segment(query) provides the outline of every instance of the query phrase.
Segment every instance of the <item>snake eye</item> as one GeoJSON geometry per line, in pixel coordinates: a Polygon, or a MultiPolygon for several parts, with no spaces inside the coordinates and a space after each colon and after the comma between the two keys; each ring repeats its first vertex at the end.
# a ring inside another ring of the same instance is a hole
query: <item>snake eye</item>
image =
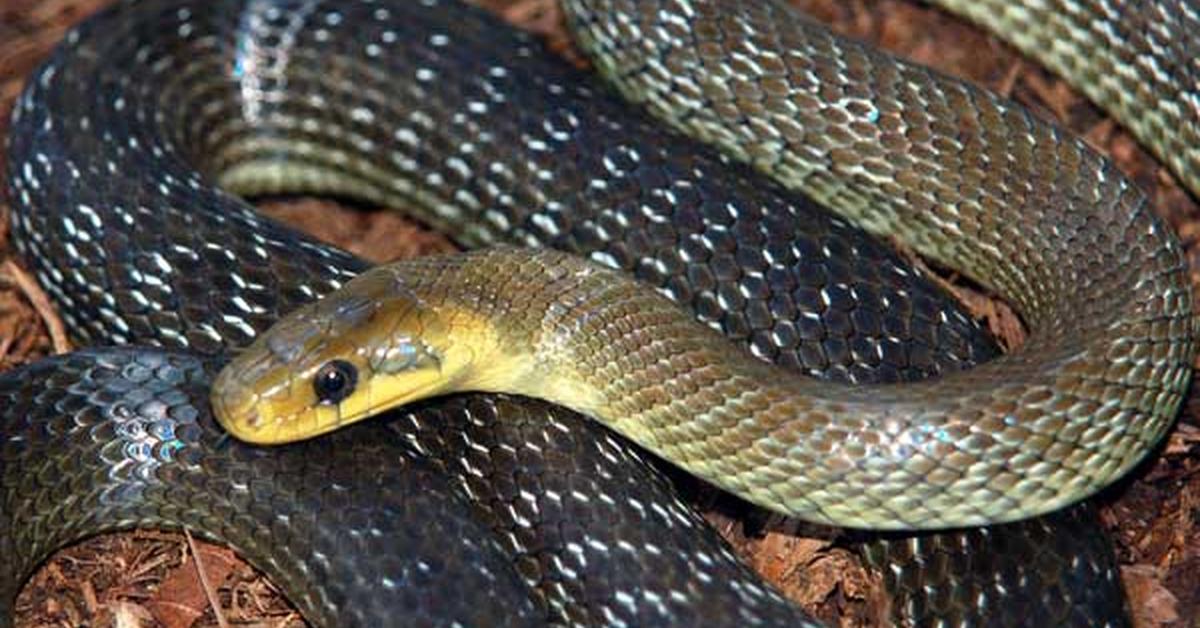
{"type": "Polygon", "coordinates": [[[350,396],[356,388],[358,374],[355,366],[345,360],[333,360],[326,363],[319,368],[313,381],[314,390],[317,397],[322,403],[335,404],[350,396]]]}

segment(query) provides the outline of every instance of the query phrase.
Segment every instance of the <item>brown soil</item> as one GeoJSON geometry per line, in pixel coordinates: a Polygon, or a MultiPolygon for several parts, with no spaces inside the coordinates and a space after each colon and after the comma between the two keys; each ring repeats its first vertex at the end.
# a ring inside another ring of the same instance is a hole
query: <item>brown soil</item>
{"type": "MultiPolygon", "coordinates": [[[[59,553],[32,579],[19,601],[19,626],[123,625],[128,626],[254,625],[289,626],[304,623],[266,582],[226,549],[191,540],[182,534],[138,531],[101,537],[59,553]],[[219,620],[212,609],[214,598],[221,607],[219,620]]],[[[1158,210],[1181,235],[1196,273],[1200,272],[1200,218],[1195,201],[1128,134],[1061,82],[990,37],[948,16],[905,0],[795,0],[801,7],[839,30],[1010,95],[1046,117],[1057,119],[1109,156],[1148,191],[1158,210]]],[[[1193,394],[1163,451],[1107,497],[1103,516],[1118,546],[1126,586],[1140,626],[1190,626],[1200,611],[1200,398],[1193,394]]],[[[714,523],[756,568],[798,601],[838,626],[866,625],[878,612],[876,581],[849,556],[821,540],[798,536],[779,526],[753,525],[724,510],[710,514],[714,523]]],[[[384,211],[366,214],[314,199],[281,199],[263,203],[269,212],[368,258],[380,261],[451,248],[445,240],[384,211]]],[[[6,127],[7,113],[25,78],[69,27],[108,0],[6,0],[0,12],[0,136],[6,127]]],[[[7,244],[7,220],[0,225],[0,370],[67,348],[60,338],[52,338],[55,315],[20,268],[7,244]]],[[[579,61],[570,48],[554,0],[480,0],[512,21],[546,36],[554,48],[579,61]]],[[[1002,332],[1009,328],[1000,304],[964,289],[964,299],[982,314],[999,314],[994,326],[1002,332]]]]}

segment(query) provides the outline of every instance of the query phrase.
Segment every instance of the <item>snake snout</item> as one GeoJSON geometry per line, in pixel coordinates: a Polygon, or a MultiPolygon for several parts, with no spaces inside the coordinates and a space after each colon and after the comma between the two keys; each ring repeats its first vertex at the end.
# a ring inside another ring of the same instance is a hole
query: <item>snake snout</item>
{"type": "Polygon", "coordinates": [[[211,402],[215,418],[230,434],[241,440],[254,440],[250,435],[263,429],[265,422],[259,410],[258,397],[246,383],[238,379],[238,372],[226,369],[217,376],[212,389],[211,402]]]}

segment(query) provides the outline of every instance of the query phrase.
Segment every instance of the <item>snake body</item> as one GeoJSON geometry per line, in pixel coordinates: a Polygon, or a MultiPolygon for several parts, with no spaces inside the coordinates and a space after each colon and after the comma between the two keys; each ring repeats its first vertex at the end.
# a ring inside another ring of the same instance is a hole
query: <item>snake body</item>
{"type": "MultiPolygon", "coordinates": [[[[759,356],[818,376],[863,382],[912,380],[969,366],[996,353],[974,323],[886,247],[775,185],[630,110],[592,81],[546,56],[533,41],[456,2],[182,2],[122,3],[74,30],[18,100],[10,140],[9,179],[16,243],[61,307],[74,335],[86,342],[137,342],[184,349],[224,361],[289,309],[339,288],[367,264],[266,221],[229,192],[329,192],[411,207],[467,245],[505,243],[561,248],[628,271],[694,311],[759,356]]],[[[487,515],[540,614],[554,623],[637,621],[782,621],[799,616],[730,561],[725,598],[691,588],[711,581],[712,551],[648,535],[631,560],[635,582],[609,578],[617,586],[572,588],[570,576],[602,559],[579,561],[574,546],[606,525],[576,530],[539,483],[541,475],[515,469],[559,469],[564,460],[512,460],[533,435],[499,428],[530,405],[481,397],[461,405],[455,421],[436,405],[415,409],[387,428],[450,471],[457,485],[428,492],[487,515]],[[535,512],[561,534],[551,540],[530,534],[531,514],[516,506],[526,494],[540,496],[535,512]],[[463,449],[452,436],[433,437],[439,419],[475,430],[463,449]],[[663,569],[648,547],[680,547],[678,572],[663,569]],[[469,463],[480,456],[513,465],[492,477],[469,463]]],[[[243,548],[260,547],[263,565],[317,622],[356,623],[342,612],[348,590],[328,581],[301,583],[317,555],[263,545],[248,522],[272,519],[228,486],[205,486],[189,502],[200,520],[186,518],[160,493],[142,488],[100,494],[113,503],[141,503],[164,516],[117,510],[112,518],[54,508],[38,475],[19,468],[26,431],[5,432],[4,486],[21,486],[0,507],[0,514],[38,517],[39,524],[4,526],[32,534],[29,553],[0,576],[5,603],[28,569],[54,546],[74,537],[139,522],[194,526],[243,548]]],[[[1027,572],[1024,559],[995,575],[960,552],[961,561],[980,570],[943,585],[916,586],[898,608],[965,620],[987,615],[998,596],[1026,593],[1051,617],[1090,622],[1119,621],[1121,602],[1110,592],[1116,577],[1091,546],[1056,540],[1054,567],[1027,572]]],[[[38,434],[92,402],[108,418],[129,411],[109,394],[70,396],[106,356],[87,354],[5,378],[9,398],[49,401],[13,405],[4,422],[38,434]],[[29,379],[61,372],[62,385],[29,388],[29,379]]],[[[1190,330],[1177,325],[1187,290],[1177,248],[1138,249],[1164,232],[1140,210],[1129,213],[1138,227],[1130,251],[1156,252],[1163,281],[1184,291],[1159,305],[1170,315],[1148,326],[1165,383],[1156,417],[1170,414],[1190,352],[1190,330]]],[[[110,478],[114,450],[129,450],[102,421],[94,431],[52,430],[77,436],[60,450],[46,448],[42,457],[69,471],[91,465],[110,478]]],[[[292,526],[301,540],[340,535],[337,521],[314,517],[292,526]]],[[[363,565],[389,560],[387,548],[335,544],[333,548],[363,565]]],[[[1000,527],[958,545],[967,550],[1006,534],[1036,536],[1039,523],[1000,527]]],[[[283,492],[304,482],[288,473],[248,473],[283,492]]],[[[447,617],[470,618],[473,606],[433,595],[447,617]]],[[[579,417],[541,406],[539,420],[575,426],[579,417]]],[[[255,453],[251,468],[292,470],[291,464],[255,453]]],[[[104,379],[127,391],[142,382],[107,370],[104,379]]],[[[413,539],[398,530],[398,552],[443,539],[413,539]]],[[[936,542],[894,543],[891,558],[936,542]]],[[[142,349],[115,361],[166,360],[142,349]]],[[[625,504],[626,488],[618,485],[599,494],[625,504]]],[[[336,477],[336,459],[327,466],[304,477],[336,477]]],[[[622,525],[605,547],[619,547],[630,531],[622,525]]],[[[395,618],[395,606],[357,622],[395,618]]],[[[142,477],[154,488],[178,475],[142,477]]],[[[563,432],[602,435],[598,427],[571,428],[563,432]]],[[[319,504],[297,499],[301,511],[319,512],[319,504]]],[[[1137,438],[1150,441],[1158,427],[1147,425],[1137,438]]],[[[351,490],[346,503],[370,499],[351,490]]]]}
{"type": "MultiPolygon", "coordinates": [[[[796,465],[748,490],[771,491],[777,507],[806,516],[816,508],[840,508],[839,516],[814,518],[880,526],[899,519],[910,525],[976,523],[1044,512],[1097,490],[1129,469],[1170,425],[1190,377],[1195,333],[1192,292],[1178,242],[1150,210],[1141,190],[1083,143],[996,96],[830,34],[776,2],[654,2],[577,0],[574,13],[576,29],[614,82],[667,120],[706,138],[875,233],[895,235],[913,249],[994,289],[1016,307],[1031,332],[1022,349],[980,368],[912,386],[805,392],[807,403],[790,413],[804,426],[781,436],[782,424],[759,420],[758,433],[731,440],[796,454],[796,465]],[[804,437],[828,430],[849,439],[845,450],[822,443],[805,452],[804,437]],[[796,480],[832,447],[836,469],[796,480]],[[843,480],[848,488],[843,494],[826,487],[843,480]],[[752,64],[758,71],[737,71],[738,62],[752,64]],[[812,495],[833,492],[825,505],[812,495]]],[[[1184,52],[1197,50],[1194,7],[1179,2],[1129,2],[1102,15],[1081,16],[1070,5],[1052,29],[1037,28],[1037,10],[974,6],[974,16],[1026,15],[1021,32],[1042,33],[1068,75],[1083,83],[1108,69],[1114,76],[1097,82],[1120,95],[1113,108],[1188,181],[1195,181],[1197,71],[1184,52]],[[1134,50],[1091,57],[1068,47],[1082,37],[1095,42],[1094,21],[1119,22],[1131,17],[1112,37],[1134,50]],[[1136,77],[1147,74],[1172,86],[1150,98],[1136,77]],[[1150,36],[1120,36],[1153,19],[1150,36]]],[[[774,465],[760,458],[736,466],[741,473],[774,465]]]]}

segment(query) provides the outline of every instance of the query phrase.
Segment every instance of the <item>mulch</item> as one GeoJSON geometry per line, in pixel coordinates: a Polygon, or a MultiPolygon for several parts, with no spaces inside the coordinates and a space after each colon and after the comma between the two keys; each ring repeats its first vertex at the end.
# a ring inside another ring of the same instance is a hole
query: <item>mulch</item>
{"type": "MultiPolygon", "coordinates": [[[[58,553],[30,581],[18,602],[18,626],[122,625],[172,627],[226,625],[297,626],[304,622],[270,584],[227,549],[196,541],[183,534],[141,530],[99,537],[58,553]]],[[[1177,230],[1187,250],[1195,280],[1200,280],[1200,213],[1194,200],[1123,130],[1065,84],[989,36],[949,16],[907,0],[793,0],[805,10],[839,30],[1008,95],[1069,128],[1105,154],[1148,191],[1158,212],[1177,230]]],[[[1159,454],[1103,496],[1103,519],[1116,543],[1124,580],[1139,627],[1192,626],[1200,614],[1200,410],[1200,396],[1190,396],[1177,426],[1159,454]]],[[[787,594],[836,626],[870,625],[879,612],[878,579],[824,536],[790,523],[752,521],[727,507],[709,508],[709,518],[749,562],[787,594]]],[[[264,211],[378,262],[453,248],[446,240],[387,211],[366,213],[317,198],[262,199],[264,211]]],[[[103,5],[108,0],[6,0],[0,10],[0,137],[5,133],[8,111],[24,80],[70,26],[103,5]]],[[[54,331],[55,317],[8,244],[7,220],[0,221],[0,371],[69,347],[54,331]]],[[[552,48],[581,63],[568,41],[554,0],[480,0],[512,22],[544,35],[552,48]]],[[[980,315],[995,315],[995,330],[1007,332],[1002,305],[959,285],[957,289],[980,315]]],[[[712,495],[695,495],[702,504],[713,504],[712,495]]]]}

